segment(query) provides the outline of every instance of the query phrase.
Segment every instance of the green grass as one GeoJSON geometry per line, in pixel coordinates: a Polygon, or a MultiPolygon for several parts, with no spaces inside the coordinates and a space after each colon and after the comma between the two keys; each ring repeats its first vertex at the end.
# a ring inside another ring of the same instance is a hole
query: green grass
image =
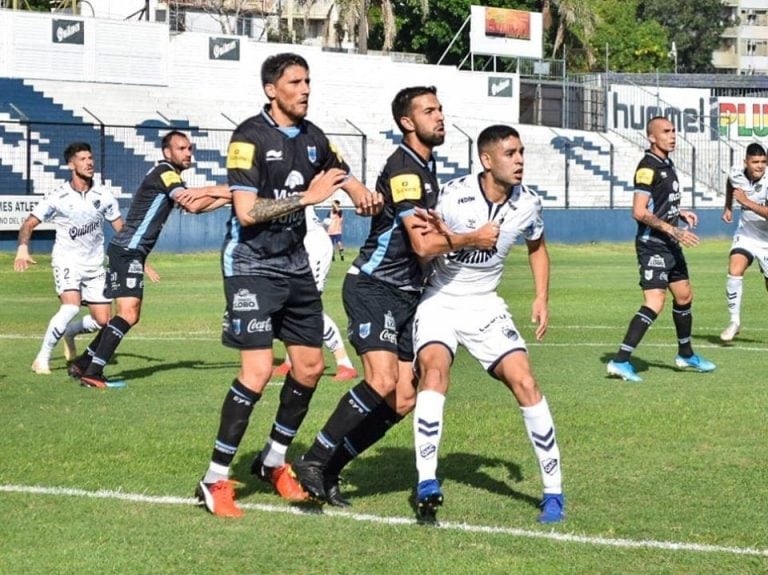
{"type": "MultiPolygon", "coordinates": [[[[722,346],[717,336],[727,323],[724,285],[729,241],[717,240],[687,251],[694,288],[694,347],[719,367],[712,375],[675,371],[675,336],[668,306],[637,350],[634,361],[645,382],[631,385],[605,376],[605,367],[642,299],[631,245],[552,246],[551,327],[543,344],[534,343],[530,321],[531,281],[522,249],[512,256],[502,290],[528,342],[535,372],[554,414],[563,460],[568,517],[562,525],[543,527],[534,523],[541,480],[513,397],[462,351],[457,357],[448,402],[439,471],[447,500],[439,515],[445,530],[412,524],[411,494],[415,478],[410,417],[348,469],[345,490],[355,505],[348,513],[298,513],[248,474],[249,462],[266,437],[277,405],[278,387],[270,386],[255,411],[234,466],[234,475],[246,485],[238,493],[248,512],[242,520],[221,521],[186,503],[208,462],[224,394],[238,368],[237,354],[219,344],[223,298],[217,254],[151,256],[163,280],[147,287],[142,322],[127,336],[107,374],[128,379],[127,389],[100,391],[81,388],[67,378],[60,348],[54,352],[52,376],[37,376],[28,371],[47,321],[57,307],[47,257],[25,275],[12,272],[12,254],[0,254],[0,488],[0,573],[370,573],[383,574],[526,573],[758,574],[768,572],[768,523],[766,519],[766,396],[762,357],[768,348],[768,331],[761,315],[767,297],[758,271],[746,274],[741,336],[732,345],[722,346]],[[101,490],[148,496],[145,500],[84,497],[101,490]],[[28,493],[9,486],[73,489],[70,496],[62,492],[28,493]],[[684,548],[658,547],[655,543],[680,543],[684,548]]],[[[290,456],[305,450],[346,387],[324,376],[290,456]]],[[[340,286],[345,267],[336,261],[326,291],[326,309],[343,325],[340,286]]]]}

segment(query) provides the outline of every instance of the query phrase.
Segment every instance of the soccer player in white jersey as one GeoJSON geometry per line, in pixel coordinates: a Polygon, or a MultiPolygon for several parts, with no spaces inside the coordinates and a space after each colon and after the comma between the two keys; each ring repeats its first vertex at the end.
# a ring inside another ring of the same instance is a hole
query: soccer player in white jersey
{"type": "MultiPolygon", "coordinates": [[[[308,256],[310,266],[319,292],[323,293],[327,276],[329,272],[334,251],[333,243],[318,217],[313,206],[306,206],[305,211],[305,219],[307,227],[307,232],[303,242],[308,256]]],[[[338,370],[332,381],[349,381],[357,378],[358,374],[349,357],[338,326],[330,316],[324,312],[323,343],[334,356],[338,370]]],[[[285,361],[273,370],[273,377],[284,376],[290,371],[291,365],[290,358],[286,357],[285,361]]]]}
{"type": "Polygon", "coordinates": [[[545,523],[559,522],[565,517],[559,449],[551,413],[531,371],[525,341],[515,325],[505,302],[496,292],[502,276],[505,258],[517,240],[523,239],[526,243],[535,289],[531,320],[536,323],[535,338],[541,341],[548,327],[549,257],[545,243],[540,198],[523,184],[524,149],[518,132],[510,126],[494,125],[483,130],[478,137],[478,149],[483,172],[452,180],[441,189],[436,210],[450,233],[465,233],[492,221],[500,226],[496,247],[488,250],[463,249],[432,260],[433,271],[418,307],[414,323],[414,342],[420,381],[413,421],[418,481],[416,499],[421,521],[434,521],[437,508],[443,503],[443,496],[436,476],[445,398],[449,385],[450,367],[459,344],[463,345],[491,376],[505,384],[516,398],[540,469],[544,494],[538,521],[545,523]]]}
{"type": "Polygon", "coordinates": [[[768,289],[768,205],[768,174],[766,170],[767,152],[759,143],[752,143],[747,148],[743,167],[733,167],[729,175],[726,192],[725,206],[722,219],[729,224],[733,221],[732,203],[734,199],[741,205],[741,213],[730,251],[726,291],[727,303],[730,317],[729,324],[719,337],[725,342],[732,341],[740,331],[741,319],[740,315],[743,289],[743,275],[756,258],[765,279],[766,289],[768,289]]]}
{"type": "Polygon", "coordinates": [[[110,222],[115,231],[119,231],[123,225],[117,201],[109,191],[93,184],[94,163],[90,144],[83,142],[74,142],[64,150],[64,159],[72,173],[71,179],[49,194],[39,203],[23,223],[18,236],[18,246],[13,268],[20,273],[36,262],[29,254],[29,243],[34,229],[42,222],[53,222],[56,232],[52,256],[52,263],[55,286],[61,305],[49,323],[40,349],[31,369],[38,374],[50,374],[49,362],[53,348],[68,330],[68,337],[79,331],[94,331],[109,322],[112,302],[103,295],[105,281],[103,224],[105,220],[110,222]],[[68,324],[78,315],[81,302],[88,305],[90,314],[68,329],[68,324]]]}

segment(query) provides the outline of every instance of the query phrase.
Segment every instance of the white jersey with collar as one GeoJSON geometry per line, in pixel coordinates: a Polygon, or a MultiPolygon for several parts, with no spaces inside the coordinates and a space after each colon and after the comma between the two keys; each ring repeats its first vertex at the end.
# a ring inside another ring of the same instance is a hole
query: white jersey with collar
{"type": "MultiPolygon", "coordinates": [[[[729,175],[729,181],[732,187],[742,189],[750,200],[761,205],[768,205],[768,169],[761,179],[755,182],[750,181],[746,175],[743,167],[733,167],[729,175]]],[[[768,240],[768,220],[748,209],[742,208],[738,226],[736,233],[764,241],[768,240]]]]}
{"type": "Polygon", "coordinates": [[[436,210],[454,233],[467,233],[478,229],[491,220],[500,223],[500,233],[495,248],[488,250],[464,249],[433,259],[432,272],[428,281],[428,290],[439,289],[440,293],[456,295],[482,294],[494,291],[501,280],[506,256],[518,240],[538,240],[544,232],[541,201],[537,194],[523,185],[514,186],[507,201],[501,204],[493,204],[487,201],[479,182],[479,174],[471,174],[451,181],[441,188],[436,210]]]}
{"type": "Polygon", "coordinates": [[[103,266],[104,261],[104,235],[103,230],[104,220],[112,222],[120,217],[118,202],[110,192],[103,188],[95,186],[83,193],[74,190],[69,182],[65,182],[45,197],[34,209],[31,214],[42,222],[50,222],[54,224],[56,236],[52,253],[53,263],[59,265],[66,262],[85,267],[103,266]]]}

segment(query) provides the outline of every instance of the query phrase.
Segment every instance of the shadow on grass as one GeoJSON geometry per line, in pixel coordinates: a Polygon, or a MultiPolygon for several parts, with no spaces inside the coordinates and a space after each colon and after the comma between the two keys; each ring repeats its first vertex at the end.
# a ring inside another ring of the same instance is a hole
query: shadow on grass
{"type": "MultiPolygon", "coordinates": [[[[648,371],[650,367],[674,371],[679,371],[674,362],[674,354],[676,352],[673,344],[672,347],[673,353],[669,362],[656,362],[643,360],[643,359],[633,355],[630,361],[638,375],[648,371]]],[[[605,365],[616,356],[614,353],[604,353],[601,357],[601,361],[605,365]]],[[[621,380],[606,373],[605,378],[614,381],[621,381],[621,380]]]]}
{"type": "MultiPolygon", "coordinates": [[[[400,447],[383,447],[351,463],[344,471],[345,480],[341,487],[345,496],[356,498],[408,491],[408,503],[416,510],[412,492],[416,479],[413,450],[400,447]]],[[[536,508],[539,504],[539,499],[516,490],[510,484],[524,479],[518,464],[499,458],[491,458],[469,453],[448,453],[441,459],[438,473],[442,481],[456,482],[478,490],[515,499],[536,508]]],[[[251,463],[259,451],[240,451],[233,466],[233,477],[245,485],[238,490],[238,495],[243,498],[255,493],[275,493],[271,486],[251,473],[251,463]]],[[[294,443],[290,451],[296,456],[306,451],[309,447],[294,443]]]]}
{"type": "Polygon", "coordinates": [[[113,359],[105,370],[110,377],[117,377],[128,380],[137,379],[154,376],[162,372],[182,369],[203,370],[207,370],[228,368],[236,371],[240,365],[238,361],[213,362],[199,359],[191,360],[185,360],[173,362],[165,362],[162,358],[126,353],[120,353],[117,357],[128,357],[142,359],[151,363],[143,367],[120,371],[113,368],[119,365],[119,360],[113,359]]]}

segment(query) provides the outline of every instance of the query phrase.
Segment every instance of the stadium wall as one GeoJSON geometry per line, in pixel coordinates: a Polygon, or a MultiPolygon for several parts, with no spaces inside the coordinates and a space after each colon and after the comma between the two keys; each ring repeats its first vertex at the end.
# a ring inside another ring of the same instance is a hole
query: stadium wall
{"type": "MultiPolygon", "coordinates": [[[[547,239],[550,243],[579,244],[632,241],[636,228],[629,209],[552,209],[544,209],[544,215],[547,239]]],[[[216,251],[221,248],[230,212],[225,208],[208,214],[194,215],[176,211],[172,214],[162,232],[155,251],[167,252],[190,253],[205,251],[216,251]]],[[[731,237],[736,224],[727,225],[720,220],[721,209],[703,209],[695,211],[700,219],[696,232],[703,238],[731,237]]],[[[345,214],[344,243],[350,247],[359,247],[367,235],[369,228],[369,220],[348,210],[345,214]]],[[[35,232],[31,247],[33,254],[50,253],[53,243],[54,231],[35,232]]],[[[15,252],[17,232],[0,231],[0,251],[15,252]]],[[[318,214],[322,219],[328,214],[325,210],[317,209],[318,214]]]]}

